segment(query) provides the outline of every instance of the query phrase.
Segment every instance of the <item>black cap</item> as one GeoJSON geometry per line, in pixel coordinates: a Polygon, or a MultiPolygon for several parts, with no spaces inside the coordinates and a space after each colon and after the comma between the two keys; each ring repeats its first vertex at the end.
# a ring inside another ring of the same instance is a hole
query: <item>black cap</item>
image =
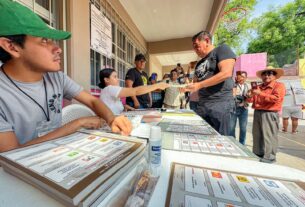
{"type": "Polygon", "coordinates": [[[135,57],[135,61],[139,61],[143,60],[146,61],[146,59],[144,55],[140,53],[141,54],[137,54],[135,57]]]}

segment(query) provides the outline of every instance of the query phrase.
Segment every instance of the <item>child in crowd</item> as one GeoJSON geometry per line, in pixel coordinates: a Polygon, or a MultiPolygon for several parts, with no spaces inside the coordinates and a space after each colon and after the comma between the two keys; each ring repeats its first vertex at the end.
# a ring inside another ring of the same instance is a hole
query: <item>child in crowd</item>
{"type": "MultiPolygon", "coordinates": [[[[133,88],[128,88],[120,87],[119,85],[119,81],[117,76],[117,72],[113,69],[109,68],[104,68],[106,69],[101,70],[99,74],[100,81],[99,86],[102,90],[103,88],[100,98],[112,111],[115,114],[119,114],[124,111],[124,107],[120,99],[120,98],[133,96],[145,94],[155,90],[158,89],[164,90],[164,89],[169,87],[169,84],[162,82],[152,85],[144,86],[140,86],[133,88]]],[[[135,110],[131,107],[127,108],[128,109],[135,110]]]]}

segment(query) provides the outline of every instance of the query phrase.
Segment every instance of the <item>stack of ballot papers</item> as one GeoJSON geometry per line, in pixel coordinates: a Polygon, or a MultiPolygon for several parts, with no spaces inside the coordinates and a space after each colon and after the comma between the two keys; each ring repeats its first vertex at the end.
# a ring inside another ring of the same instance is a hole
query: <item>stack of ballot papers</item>
{"type": "Polygon", "coordinates": [[[145,140],[102,132],[98,132],[91,134],[77,132],[69,136],[64,137],[46,142],[14,150],[0,154],[0,163],[4,170],[33,185],[62,203],[67,206],[90,206],[96,199],[109,193],[109,189],[118,184],[129,170],[133,168],[143,156],[146,144],[145,140]]]}

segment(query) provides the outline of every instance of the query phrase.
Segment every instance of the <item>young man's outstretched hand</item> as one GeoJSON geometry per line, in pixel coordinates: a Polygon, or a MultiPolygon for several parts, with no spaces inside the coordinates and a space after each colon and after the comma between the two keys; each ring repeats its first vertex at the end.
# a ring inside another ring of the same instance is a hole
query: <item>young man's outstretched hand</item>
{"type": "Polygon", "coordinates": [[[125,116],[121,115],[114,118],[114,119],[110,124],[110,125],[112,132],[117,133],[119,133],[123,135],[129,135],[131,133],[132,129],[132,125],[130,121],[125,116]]]}

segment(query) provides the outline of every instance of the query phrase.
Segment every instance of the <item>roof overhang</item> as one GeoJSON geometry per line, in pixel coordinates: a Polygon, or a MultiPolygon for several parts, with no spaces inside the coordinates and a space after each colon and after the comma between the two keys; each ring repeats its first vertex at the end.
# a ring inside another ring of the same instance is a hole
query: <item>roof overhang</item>
{"type": "MultiPolygon", "coordinates": [[[[195,34],[202,30],[206,30],[213,34],[216,28],[226,3],[226,0],[148,0],[119,0],[143,36],[147,43],[148,53],[151,55],[157,55],[157,57],[171,53],[183,55],[182,51],[188,53],[192,50],[191,37],[195,34]]],[[[173,65],[176,60],[172,60],[173,65]]]]}

